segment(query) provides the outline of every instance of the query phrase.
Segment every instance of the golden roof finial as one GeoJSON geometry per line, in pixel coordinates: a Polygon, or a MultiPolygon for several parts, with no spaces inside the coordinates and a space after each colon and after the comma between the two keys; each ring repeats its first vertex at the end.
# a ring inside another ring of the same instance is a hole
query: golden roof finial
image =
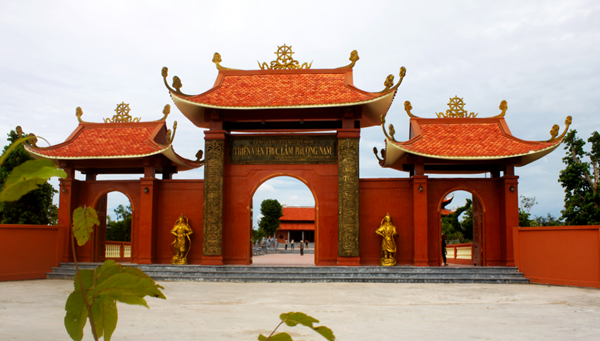
{"type": "Polygon", "coordinates": [[[169,129],[167,131],[166,135],[166,139],[167,145],[171,144],[173,142],[175,135],[177,127],[177,121],[174,122],[173,130],[169,129]]]}
{"type": "Polygon", "coordinates": [[[222,63],[221,55],[217,52],[215,52],[213,57],[212,62],[215,63],[218,70],[236,70],[234,69],[225,67],[220,65],[221,61],[222,63]]]}
{"type": "Polygon", "coordinates": [[[386,79],[384,83],[385,89],[379,92],[382,93],[387,92],[398,88],[402,82],[406,74],[406,68],[401,66],[399,74],[400,79],[398,83],[394,86],[394,76],[390,74],[386,78],[386,79]]]}
{"type": "Polygon", "coordinates": [[[105,118],[104,121],[106,123],[124,123],[139,122],[141,118],[134,118],[128,114],[130,111],[129,104],[122,103],[117,105],[116,109],[114,111],[117,113],[111,118],[105,118]]]}
{"type": "Polygon", "coordinates": [[[82,108],[81,107],[77,107],[76,110],[76,116],[78,120],[78,122],[84,122],[81,118],[81,117],[83,114],[82,108]]]}
{"type": "Polygon", "coordinates": [[[163,121],[166,120],[166,119],[170,113],[170,105],[168,104],[166,104],[164,108],[162,113],[163,113],[164,116],[158,121],[163,120],[163,121]]]}
{"type": "Polygon", "coordinates": [[[445,113],[441,112],[436,114],[438,118],[475,118],[478,114],[473,112],[469,113],[463,109],[465,104],[462,98],[455,96],[454,98],[450,98],[450,100],[448,104],[449,108],[445,113]]]}
{"type": "Polygon", "coordinates": [[[285,44],[282,46],[278,46],[278,50],[274,53],[277,55],[277,59],[275,61],[271,61],[270,65],[265,62],[262,63],[258,62],[259,67],[263,70],[267,69],[271,70],[273,69],[277,70],[284,69],[310,69],[312,65],[312,60],[310,64],[305,63],[301,64],[296,60],[294,60],[292,56],[295,53],[291,50],[292,46],[288,46],[285,44]]]}
{"type": "Polygon", "coordinates": [[[412,108],[413,109],[411,104],[410,101],[405,101],[404,106],[405,110],[407,113],[409,117],[417,117],[411,113],[412,108]]]}
{"type": "Polygon", "coordinates": [[[339,68],[353,68],[358,60],[359,60],[359,58],[357,50],[353,50],[350,55],[349,61],[350,59],[351,63],[348,65],[339,68]]]}
{"type": "Polygon", "coordinates": [[[170,92],[173,92],[181,96],[189,97],[190,96],[185,94],[180,91],[180,90],[182,86],[181,80],[178,76],[174,76],[173,79],[173,88],[170,87],[166,79],[168,75],[168,69],[167,67],[163,67],[161,71],[161,75],[162,75],[165,86],[167,87],[170,92]]]}
{"type": "Polygon", "coordinates": [[[571,116],[567,116],[565,123],[566,126],[564,131],[563,132],[560,136],[557,136],[559,131],[559,126],[556,124],[553,126],[550,132],[552,138],[544,142],[553,142],[559,140],[563,138],[567,132],[572,122],[572,118],[571,116]]]}

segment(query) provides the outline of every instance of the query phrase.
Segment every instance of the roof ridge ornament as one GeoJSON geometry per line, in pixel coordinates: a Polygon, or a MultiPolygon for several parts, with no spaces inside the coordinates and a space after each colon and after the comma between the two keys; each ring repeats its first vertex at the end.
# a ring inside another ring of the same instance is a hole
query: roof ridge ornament
{"type": "Polygon", "coordinates": [[[162,112],[164,116],[160,119],[157,121],[164,121],[166,120],[170,113],[170,105],[168,104],[166,104],[162,112]]]}
{"type": "Polygon", "coordinates": [[[357,50],[353,50],[350,55],[349,61],[350,59],[351,63],[350,64],[339,68],[353,68],[356,63],[359,59],[359,56],[357,50]]]}
{"type": "Polygon", "coordinates": [[[447,105],[449,106],[445,113],[441,112],[436,114],[438,118],[475,118],[478,114],[473,112],[469,113],[470,112],[464,110],[465,102],[464,104],[463,98],[459,98],[458,96],[453,97],[455,98],[451,98],[447,105]]]}
{"type": "Polygon", "coordinates": [[[129,106],[130,105],[123,102],[120,104],[118,104],[116,109],[114,111],[117,113],[111,118],[105,118],[104,121],[106,123],[124,123],[139,122],[141,118],[133,118],[133,117],[129,115],[130,110],[129,106]]]}
{"type": "Polygon", "coordinates": [[[385,89],[379,92],[380,93],[384,93],[398,88],[402,82],[406,74],[406,69],[404,66],[400,68],[399,75],[400,78],[398,83],[394,86],[394,76],[391,74],[387,76],[385,81],[384,82],[385,89]]]}
{"type": "Polygon", "coordinates": [[[212,62],[215,63],[218,70],[235,70],[237,69],[229,68],[219,65],[222,61],[221,56],[218,52],[215,52],[213,57],[212,62]]]}
{"type": "Polygon", "coordinates": [[[76,116],[78,120],[78,122],[82,123],[84,122],[81,118],[81,117],[83,114],[83,112],[81,107],[77,107],[76,110],[76,116]]]}
{"type": "Polygon", "coordinates": [[[300,64],[297,60],[294,60],[292,56],[295,53],[291,50],[292,46],[288,46],[285,44],[282,46],[278,46],[278,50],[274,53],[277,55],[277,60],[271,61],[269,65],[265,62],[261,63],[257,60],[260,69],[264,70],[266,69],[270,70],[293,69],[310,69],[313,62],[309,64],[305,63],[300,64]]]}
{"type": "Polygon", "coordinates": [[[572,122],[572,118],[571,116],[567,116],[565,123],[566,126],[564,131],[563,132],[559,137],[558,134],[560,128],[558,124],[555,124],[552,128],[550,132],[551,136],[551,139],[541,142],[555,142],[555,141],[563,139],[568,130],[568,129],[572,122]]]}
{"type": "Polygon", "coordinates": [[[168,76],[168,69],[167,67],[163,67],[161,71],[165,86],[169,89],[170,92],[173,92],[181,96],[188,97],[191,95],[187,95],[181,92],[180,90],[182,86],[181,80],[178,76],[174,76],[173,79],[173,88],[171,88],[168,84],[166,79],[168,76]]]}
{"type": "Polygon", "coordinates": [[[167,130],[166,135],[166,139],[167,145],[173,144],[172,143],[174,139],[177,127],[177,121],[174,122],[173,130],[169,129],[167,130]]]}

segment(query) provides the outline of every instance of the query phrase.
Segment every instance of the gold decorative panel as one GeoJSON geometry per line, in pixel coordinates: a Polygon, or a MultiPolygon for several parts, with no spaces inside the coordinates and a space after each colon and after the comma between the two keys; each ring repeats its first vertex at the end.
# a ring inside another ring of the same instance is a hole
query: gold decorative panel
{"type": "Polygon", "coordinates": [[[338,139],[338,228],[339,232],[338,237],[338,255],[346,257],[355,257],[359,256],[359,140],[352,138],[338,139]]]}
{"type": "Polygon", "coordinates": [[[328,136],[233,136],[230,138],[229,151],[229,164],[333,164],[337,163],[337,137],[333,135],[328,136]]]}
{"type": "Polygon", "coordinates": [[[222,254],[223,201],[224,163],[224,140],[206,140],[205,150],[206,152],[204,170],[204,208],[203,231],[203,255],[208,256],[218,256],[222,254]]]}

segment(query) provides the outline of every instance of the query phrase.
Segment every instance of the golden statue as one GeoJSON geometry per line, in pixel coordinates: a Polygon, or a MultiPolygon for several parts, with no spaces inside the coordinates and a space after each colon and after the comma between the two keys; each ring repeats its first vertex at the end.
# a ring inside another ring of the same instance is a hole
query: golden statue
{"type": "Polygon", "coordinates": [[[175,265],[181,265],[188,264],[187,256],[191,248],[191,240],[189,236],[194,232],[188,223],[188,218],[181,214],[175,224],[174,228],[170,232],[175,236],[175,240],[170,245],[173,255],[171,263],[175,265]],[[186,244],[186,237],[189,242],[189,248],[186,244]]]}
{"type": "Polygon", "coordinates": [[[381,255],[381,259],[380,264],[383,266],[392,266],[396,265],[396,261],[395,256],[397,251],[395,242],[393,237],[397,237],[396,227],[393,225],[391,215],[390,217],[389,213],[382,219],[380,228],[375,231],[375,233],[383,237],[382,244],[381,255]]]}

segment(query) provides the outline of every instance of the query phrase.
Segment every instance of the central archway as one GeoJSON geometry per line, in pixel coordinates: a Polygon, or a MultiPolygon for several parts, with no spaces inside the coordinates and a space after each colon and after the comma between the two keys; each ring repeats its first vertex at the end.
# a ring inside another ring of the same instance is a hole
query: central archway
{"type": "Polygon", "coordinates": [[[263,240],[253,239],[254,253],[251,264],[260,265],[284,265],[299,266],[314,265],[318,247],[318,203],[316,195],[305,179],[293,174],[273,174],[263,179],[253,187],[250,205],[252,217],[250,228],[251,235],[257,231],[262,214],[261,209],[261,204],[264,200],[271,199],[277,200],[282,206],[283,215],[280,219],[280,226],[274,236],[265,236],[263,240]]]}

